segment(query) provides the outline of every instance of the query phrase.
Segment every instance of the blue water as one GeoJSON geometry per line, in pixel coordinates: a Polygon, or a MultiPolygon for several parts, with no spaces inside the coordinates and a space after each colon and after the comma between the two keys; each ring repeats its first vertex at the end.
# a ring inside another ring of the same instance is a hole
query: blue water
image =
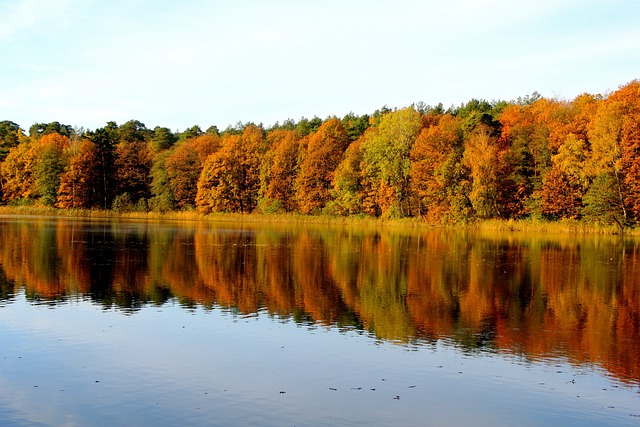
{"type": "Polygon", "coordinates": [[[235,314],[227,309],[186,309],[175,302],[145,307],[133,314],[101,308],[79,298],[57,306],[32,305],[19,293],[13,302],[0,307],[0,426],[168,425],[249,425],[272,426],[359,425],[431,425],[435,426],[494,425],[540,426],[545,425],[640,425],[640,396],[637,388],[617,382],[595,367],[572,365],[562,359],[533,361],[502,351],[467,352],[444,340],[432,343],[404,344],[382,342],[368,333],[283,320],[262,312],[249,316],[235,314]]]}

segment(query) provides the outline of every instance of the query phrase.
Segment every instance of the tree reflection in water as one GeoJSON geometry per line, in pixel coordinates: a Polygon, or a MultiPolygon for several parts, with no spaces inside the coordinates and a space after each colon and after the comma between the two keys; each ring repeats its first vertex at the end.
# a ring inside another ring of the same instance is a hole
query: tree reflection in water
{"type": "Polygon", "coordinates": [[[21,287],[29,301],[56,305],[70,298],[82,298],[106,308],[117,308],[130,314],[144,307],[176,300],[185,306],[230,307],[244,314],[266,311],[272,315],[329,326],[370,331],[378,338],[401,343],[418,343],[446,339],[470,351],[488,349],[511,352],[533,359],[563,356],[576,363],[596,363],[624,382],[640,383],[640,253],[638,240],[613,237],[591,236],[587,237],[476,233],[459,231],[338,228],[238,225],[116,222],[52,219],[5,219],[0,222],[0,304],[10,304],[21,287]]]}

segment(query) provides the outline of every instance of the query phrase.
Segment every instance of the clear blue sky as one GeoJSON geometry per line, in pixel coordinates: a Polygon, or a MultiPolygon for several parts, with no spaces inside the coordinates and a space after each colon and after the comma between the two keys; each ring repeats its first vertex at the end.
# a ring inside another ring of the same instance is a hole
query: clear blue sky
{"type": "Polygon", "coordinates": [[[420,101],[430,104],[458,105],[473,98],[510,100],[537,91],[544,96],[571,99],[581,93],[605,93],[640,76],[640,1],[634,0],[391,0],[179,0],[0,0],[0,120],[12,120],[27,130],[32,123],[54,121],[95,130],[111,120],[121,124],[133,118],[150,127],[165,126],[178,131],[194,125],[225,127],[238,121],[270,124],[290,118],[371,113],[384,105],[401,108],[420,101]]]}

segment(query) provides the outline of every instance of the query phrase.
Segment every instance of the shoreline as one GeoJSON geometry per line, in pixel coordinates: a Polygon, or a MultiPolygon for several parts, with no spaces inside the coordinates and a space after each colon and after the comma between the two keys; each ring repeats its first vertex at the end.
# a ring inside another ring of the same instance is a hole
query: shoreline
{"type": "Polygon", "coordinates": [[[253,213],[249,214],[233,213],[217,213],[203,214],[195,211],[145,212],[122,212],[110,210],[62,209],[47,207],[22,206],[0,206],[0,215],[19,216],[114,219],[154,220],[161,221],[165,220],[199,222],[221,222],[279,224],[306,224],[336,226],[370,226],[396,228],[465,230],[510,232],[527,232],[582,235],[615,235],[640,236],[640,227],[622,229],[616,225],[605,225],[576,220],[565,220],[553,221],[528,219],[516,220],[504,220],[500,219],[480,220],[464,224],[434,224],[425,222],[418,218],[387,219],[362,216],[350,216],[306,215],[294,213],[269,214],[253,213]]]}

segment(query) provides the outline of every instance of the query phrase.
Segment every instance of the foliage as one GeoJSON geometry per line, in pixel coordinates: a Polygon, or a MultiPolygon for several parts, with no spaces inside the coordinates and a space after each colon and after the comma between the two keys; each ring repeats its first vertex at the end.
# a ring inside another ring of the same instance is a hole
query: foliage
{"type": "Polygon", "coordinates": [[[354,141],[360,138],[369,127],[369,115],[356,116],[352,111],[341,119],[341,123],[345,130],[350,141],[354,141]]]}
{"type": "Polygon", "coordinates": [[[261,193],[263,197],[263,205],[267,204],[271,207],[267,210],[272,211],[277,208],[289,212],[296,210],[297,206],[295,195],[295,183],[298,173],[298,161],[300,145],[300,139],[298,133],[292,130],[273,130],[267,134],[267,145],[269,149],[265,156],[261,169],[261,193]]]}
{"type": "Polygon", "coordinates": [[[262,129],[251,125],[246,127],[241,135],[230,134],[224,135],[221,149],[209,156],[204,164],[203,169],[197,184],[196,207],[201,213],[218,212],[233,212],[250,213],[256,208],[260,183],[260,167],[265,148],[262,129]]]}
{"type": "Polygon", "coordinates": [[[65,150],[69,147],[71,143],[68,137],[55,133],[48,133],[32,145],[32,150],[34,150],[34,178],[35,192],[41,203],[48,206],[53,206],[57,200],[61,174],[62,174],[67,163],[67,159],[65,155],[65,150]]]}
{"type": "Polygon", "coordinates": [[[621,184],[618,178],[612,173],[605,172],[597,176],[584,197],[584,208],[582,212],[585,218],[589,220],[606,224],[617,224],[622,228],[627,222],[626,209],[624,205],[623,200],[620,196],[621,192],[621,184]]]}
{"type": "Polygon", "coordinates": [[[152,164],[152,159],[151,154],[146,145],[143,141],[135,140],[123,140],[116,145],[115,154],[115,167],[118,172],[116,176],[116,195],[128,194],[134,204],[141,200],[150,198],[151,194],[151,177],[150,172],[152,164]]]}
{"type": "Polygon", "coordinates": [[[102,185],[100,171],[98,168],[99,154],[95,143],[87,139],[83,139],[66,148],[65,153],[69,160],[60,178],[60,183],[56,207],[68,209],[85,208],[85,209],[99,206],[104,202],[104,198],[100,199],[102,185]]]}
{"type": "Polygon", "coordinates": [[[45,135],[52,133],[56,133],[65,136],[69,138],[74,137],[76,133],[72,126],[58,123],[60,122],[53,122],[49,123],[36,123],[32,125],[29,129],[29,136],[32,140],[36,140],[40,138],[45,135]]]}
{"type": "Polygon", "coordinates": [[[364,197],[366,205],[373,207],[374,212],[378,212],[384,217],[402,217],[410,215],[409,180],[411,167],[410,154],[413,145],[422,125],[420,114],[411,107],[382,115],[378,125],[366,133],[363,143],[363,162],[362,171],[366,189],[364,197]]]}
{"type": "Polygon", "coordinates": [[[478,128],[465,142],[463,164],[469,169],[472,180],[471,190],[469,197],[473,211],[479,218],[486,218],[501,217],[501,207],[498,203],[499,193],[499,171],[501,151],[496,138],[491,136],[487,126],[478,128]]]}
{"type": "Polygon", "coordinates": [[[198,180],[202,171],[204,163],[208,157],[219,149],[221,144],[220,138],[215,134],[206,134],[190,138],[179,143],[170,153],[165,159],[164,164],[167,176],[167,182],[173,195],[173,199],[179,209],[194,207],[196,198],[198,180]]]}
{"type": "Polygon", "coordinates": [[[22,131],[20,127],[16,123],[6,120],[1,122],[0,123],[0,162],[2,162],[7,156],[10,149],[18,145],[22,131]]]}
{"type": "Polygon", "coordinates": [[[514,219],[587,220],[625,228],[640,224],[640,82],[633,81],[606,95],[582,94],[571,100],[545,98],[535,93],[510,102],[475,99],[445,111],[441,104],[432,107],[421,103],[402,109],[381,108],[369,115],[348,114],[342,117],[288,119],[267,129],[249,122],[228,126],[221,134],[215,125],[204,131],[197,125],[176,133],[165,127],[150,129],[136,119],[118,126],[114,121],[90,132],[57,122],[33,124],[26,135],[17,123],[7,120],[0,122],[0,196],[2,203],[64,208],[109,209],[164,212],[197,208],[199,215],[222,211],[346,215],[388,218],[414,217],[429,223],[442,224],[497,218],[514,219]]]}
{"type": "Polygon", "coordinates": [[[470,213],[463,208],[467,195],[464,186],[468,180],[466,167],[461,164],[464,147],[462,138],[461,119],[450,114],[444,114],[435,118],[432,125],[421,131],[411,151],[411,181],[412,191],[416,197],[418,205],[416,214],[432,222],[449,221],[456,222],[470,213]]]}
{"type": "Polygon", "coordinates": [[[153,134],[150,141],[150,147],[153,152],[156,153],[166,150],[172,147],[175,143],[177,141],[177,137],[171,132],[171,130],[165,127],[160,127],[158,126],[154,128],[153,134]]]}
{"type": "Polygon", "coordinates": [[[151,210],[162,213],[174,210],[175,208],[175,200],[169,184],[169,179],[165,164],[167,157],[172,153],[168,151],[164,151],[157,154],[154,158],[151,171],[151,175],[152,179],[151,184],[151,190],[152,196],[149,202],[151,210]]]}
{"type": "Polygon", "coordinates": [[[330,194],[335,170],[342,159],[342,155],[348,144],[348,138],[345,130],[338,119],[332,118],[324,122],[315,133],[309,135],[305,142],[306,148],[303,153],[303,157],[296,183],[296,198],[301,214],[318,214],[331,199],[330,194]]]}
{"type": "Polygon", "coordinates": [[[6,158],[2,163],[0,168],[0,172],[2,176],[2,185],[3,201],[6,203],[16,200],[23,199],[33,199],[34,195],[34,152],[31,148],[31,143],[25,142],[11,148],[6,158]]]}
{"type": "Polygon", "coordinates": [[[589,137],[591,145],[591,153],[585,164],[586,173],[593,179],[593,186],[588,191],[587,214],[605,220],[613,220],[619,224],[626,224],[637,220],[638,203],[635,197],[638,193],[637,172],[639,166],[637,118],[640,117],[640,81],[634,81],[623,87],[599,104],[597,111],[589,126],[589,137]]]}
{"type": "Polygon", "coordinates": [[[542,214],[554,219],[573,218],[579,218],[581,214],[582,202],[585,191],[588,186],[588,178],[583,170],[586,158],[586,142],[573,134],[569,134],[564,143],[559,148],[557,154],[552,157],[552,168],[544,178],[542,188],[540,192],[542,214]]]}
{"type": "Polygon", "coordinates": [[[116,182],[116,145],[118,142],[118,128],[115,122],[108,122],[106,126],[95,131],[87,134],[88,139],[94,144],[95,154],[95,163],[91,164],[91,168],[95,169],[98,174],[90,177],[96,182],[88,182],[93,193],[92,202],[94,207],[102,207],[104,210],[111,206],[112,200],[116,193],[116,189],[113,183],[116,182]]]}
{"type": "Polygon", "coordinates": [[[355,215],[363,212],[362,195],[363,195],[362,174],[361,167],[363,160],[363,153],[362,148],[363,138],[361,138],[350,144],[345,153],[343,159],[336,169],[331,193],[332,199],[328,206],[331,212],[337,215],[355,215]]]}

